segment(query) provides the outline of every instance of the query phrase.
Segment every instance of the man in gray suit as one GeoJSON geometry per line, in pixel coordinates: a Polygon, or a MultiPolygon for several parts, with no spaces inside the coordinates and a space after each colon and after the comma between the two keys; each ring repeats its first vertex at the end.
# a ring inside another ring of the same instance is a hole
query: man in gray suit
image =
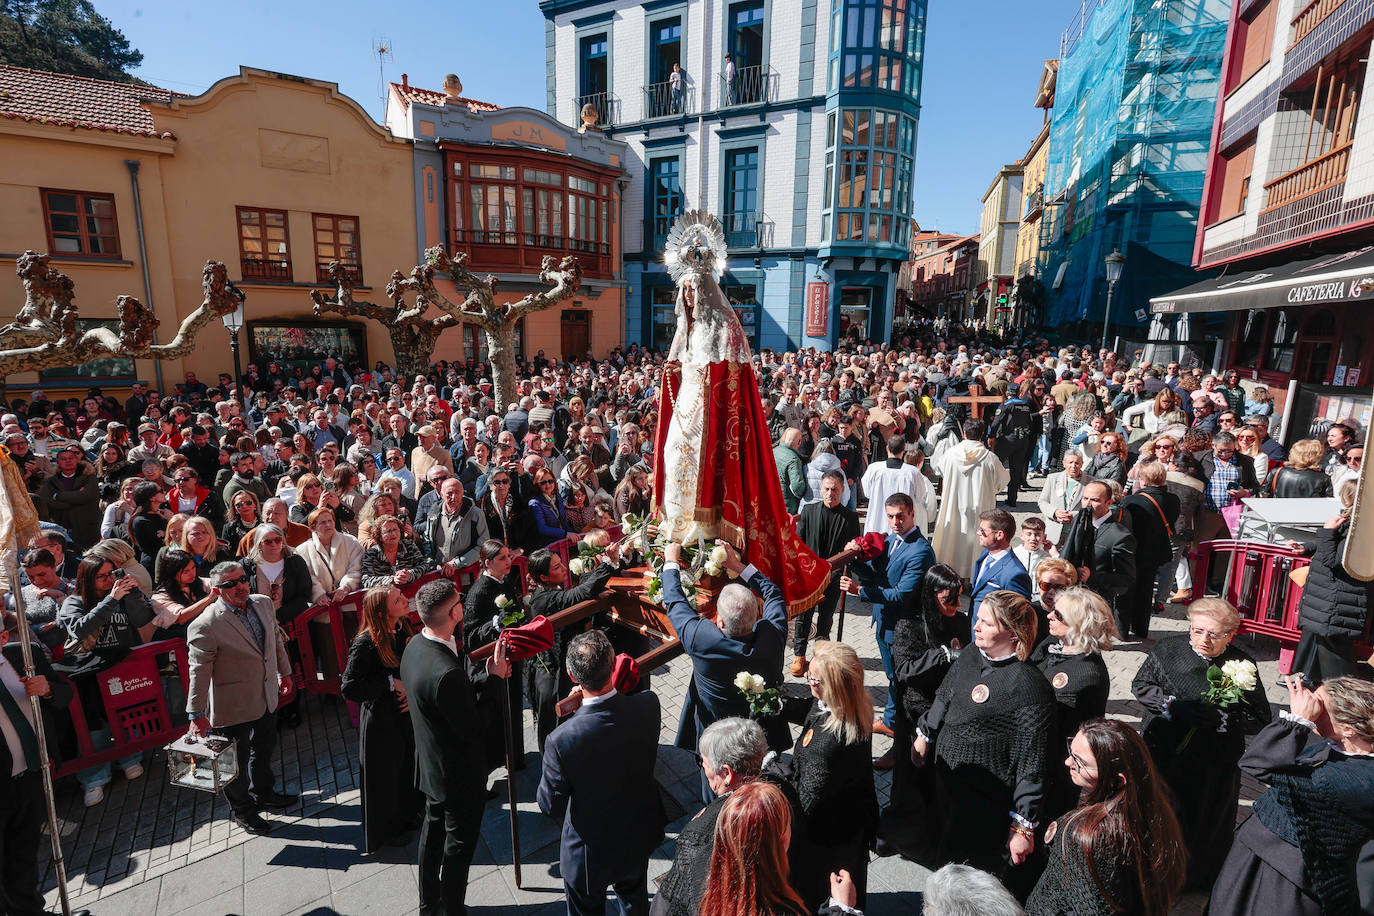
{"type": "Polygon", "coordinates": [[[285,808],[297,802],[297,796],[275,792],[271,760],[277,733],[275,712],[280,701],[290,691],[290,661],[278,626],[270,597],[251,594],[249,577],[239,562],[227,561],[216,565],[210,575],[216,600],[188,626],[190,682],[187,704],[191,735],[204,735],[211,731],[238,742],[239,776],[223,789],[237,823],[252,834],[266,834],[272,826],[258,814],[264,808],[285,808]]]}

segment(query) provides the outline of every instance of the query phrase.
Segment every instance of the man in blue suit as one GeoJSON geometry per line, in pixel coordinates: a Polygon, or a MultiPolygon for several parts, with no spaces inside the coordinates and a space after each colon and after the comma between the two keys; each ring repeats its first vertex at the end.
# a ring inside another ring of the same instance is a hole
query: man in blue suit
{"type": "MultiPolygon", "coordinates": [[[[890,736],[896,710],[892,646],[893,632],[899,619],[918,616],[921,584],[925,573],[936,561],[933,547],[914,522],[914,503],[907,493],[894,493],[885,500],[884,507],[892,533],[888,535],[883,554],[868,561],[851,563],[849,576],[841,577],[841,589],[849,594],[858,596],[871,604],[881,662],[889,681],[889,697],[881,719],[873,725],[876,732],[890,736]]],[[[879,768],[887,768],[886,758],[880,758],[879,768]]]]}
{"type": "MultiPolygon", "coordinates": [[[[733,547],[720,540],[726,551],[725,568],[735,573],[744,584],[732,583],[723,587],[717,599],[715,620],[700,616],[695,605],[687,601],[681,587],[680,568],[681,544],[666,544],[661,575],[663,600],[671,623],[693,665],[693,674],[687,690],[675,745],[695,752],[701,732],[713,722],[726,717],[749,717],[748,702],[733,681],[743,671],[761,676],[769,687],[780,687],[787,626],[786,603],[781,589],[750,564],[745,565],[733,547]],[[759,610],[760,595],[763,602],[762,616],[759,610]]],[[[792,746],[787,722],[776,717],[760,723],[768,736],[770,748],[781,751],[792,746]]],[[[708,803],[716,797],[703,775],[701,787],[703,802],[708,803]]]]}
{"type": "Polygon", "coordinates": [[[574,637],[568,649],[566,667],[582,703],[576,712],[550,734],[545,745],[542,778],[536,795],[541,811],[562,821],[560,864],[569,915],[605,914],[607,887],[614,888],[623,915],[648,914],[647,862],[664,837],[664,818],[654,773],[661,715],[657,695],[648,691],[620,695],[612,680],[615,653],[606,635],[597,629],[574,637]]]}
{"type": "Polygon", "coordinates": [[[976,620],[979,606],[989,593],[999,590],[1009,590],[1031,599],[1031,581],[1029,573],[1011,550],[1011,541],[1015,531],[1015,520],[1011,513],[1003,509],[992,509],[980,513],[977,537],[982,550],[974,565],[974,575],[970,592],[970,619],[976,620]]]}

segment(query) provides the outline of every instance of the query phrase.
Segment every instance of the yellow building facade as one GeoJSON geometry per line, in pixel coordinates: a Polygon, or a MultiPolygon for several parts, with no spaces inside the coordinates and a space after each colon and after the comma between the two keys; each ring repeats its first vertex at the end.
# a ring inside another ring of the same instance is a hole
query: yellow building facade
{"type": "MultiPolygon", "coordinates": [[[[275,359],[306,366],[334,354],[370,364],[394,359],[386,330],[370,321],[315,321],[308,293],[329,286],[321,273],[330,260],[341,260],[354,275],[359,299],[382,300],[391,270],[409,271],[417,256],[412,144],[377,124],[333,83],[244,67],[198,96],[0,66],[0,197],[0,269],[10,270],[25,249],[51,252],[53,266],[72,277],[83,321],[114,319],[116,295],[135,295],[157,313],[162,340],[202,301],[201,276],[206,259],[221,260],[246,297],[243,361],[275,359]]],[[[227,331],[217,323],[203,330],[193,354],[180,361],[104,361],[99,365],[8,378],[11,391],[40,385],[50,397],[80,395],[89,384],[116,392],[137,377],[169,394],[189,369],[211,384],[220,372],[233,372],[227,331]]],[[[0,284],[0,322],[9,321],[24,301],[18,279],[0,284]]]]}

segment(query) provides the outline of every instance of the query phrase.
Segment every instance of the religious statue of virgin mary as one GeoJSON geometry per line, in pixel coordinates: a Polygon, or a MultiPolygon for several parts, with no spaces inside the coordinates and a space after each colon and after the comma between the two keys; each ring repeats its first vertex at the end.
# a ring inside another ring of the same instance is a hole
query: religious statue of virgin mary
{"type": "Polygon", "coordinates": [[[782,588],[792,615],[817,603],[829,582],[830,566],[802,543],[785,506],[747,338],[718,281],[726,266],[726,239],[720,222],[706,210],[683,213],[668,234],[664,261],[677,284],[676,327],[660,392],[653,493],[661,533],[682,544],[719,538],[730,541],[750,563],[782,588]]]}

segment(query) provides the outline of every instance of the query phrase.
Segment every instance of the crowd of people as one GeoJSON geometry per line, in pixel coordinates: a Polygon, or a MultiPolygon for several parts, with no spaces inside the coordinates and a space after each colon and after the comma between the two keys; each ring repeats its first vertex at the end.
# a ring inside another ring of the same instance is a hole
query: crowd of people
{"type": "MultiPolygon", "coordinates": [[[[822,558],[853,551],[816,607],[789,622],[780,589],[723,543],[730,581],[703,617],[681,583],[679,545],[663,550],[662,600],[693,667],[676,741],[700,759],[702,811],[679,834],[674,864],[650,900],[646,862],[665,834],[654,773],[662,714],[655,694],[630,676],[601,627],[560,631],[531,658],[511,658],[511,632],[599,593],[613,573],[644,559],[606,533],[650,509],[663,357],[635,346],[571,364],[538,355],[519,365],[512,403],[495,404],[484,364],[439,362],[425,375],[401,379],[385,365],[250,365],[240,394],[229,375],[210,386],[189,372],[173,393],[137,385],[123,402],[93,389],[79,402],[32,392],[0,417],[0,435],[45,523],[22,557],[25,620],[43,649],[39,677],[22,679],[11,639],[0,674],[0,768],[5,848],[41,820],[26,693],[60,707],[80,695],[95,748],[111,741],[95,677],[147,642],[186,639],[191,672],[182,707],[193,731],[238,739],[243,775],[225,790],[236,822],[254,834],[273,829],[264,812],[294,805],[271,768],[278,729],[298,723],[291,624],[312,606],[366,589],[341,688],[359,706],[364,847],[370,853],[419,833],[421,912],[461,913],[490,774],[504,763],[507,728],[522,762],[524,709],[532,713],[542,768],[539,807],[563,824],[561,869],[570,913],[601,913],[610,889],[631,912],[730,914],[861,912],[871,855],[901,855],[938,869],[926,892],[927,913],[1165,913],[1184,887],[1214,891],[1212,913],[1261,913],[1277,893],[1297,912],[1346,912],[1363,898],[1354,862],[1373,831],[1374,688],[1362,679],[1354,644],[1366,632],[1370,589],[1341,568],[1363,438],[1348,420],[1286,449],[1274,439],[1274,405],[1262,385],[1110,353],[923,325],[896,345],[759,353],[754,358],[783,498],[804,543],[822,558]],[[1191,550],[1236,529],[1238,499],[1335,495],[1345,505],[1313,542],[1290,708],[1275,719],[1251,657],[1235,643],[1237,610],[1192,581],[1191,550]],[[1153,619],[1167,603],[1187,603],[1188,632],[1151,640],[1131,690],[1144,712],[1140,731],[1106,716],[1113,646],[1148,640],[1153,619]],[[867,603],[888,691],[875,713],[855,649],[831,638],[847,597],[867,603]],[[1272,783],[1233,842],[1242,769],[1272,783]],[[759,711],[736,681],[747,672],[782,694],[775,712],[759,711]],[[587,539],[602,551],[576,573],[551,546],[587,539]],[[1222,667],[1237,673],[1225,702],[1210,692],[1222,667]],[[891,801],[880,808],[874,773],[892,770],[891,801]],[[1038,486],[1035,511],[1017,524],[1023,490],[1038,486]],[[973,388],[1003,399],[989,409],[967,399],[973,388]],[[457,573],[477,565],[477,581],[458,589],[457,573]],[[876,758],[874,736],[893,739],[876,758]]],[[[35,910],[36,859],[6,856],[5,912],[35,910]]],[[[86,805],[100,805],[115,769],[137,780],[144,762],[139,754],[78,773],[86,805]]]]}

